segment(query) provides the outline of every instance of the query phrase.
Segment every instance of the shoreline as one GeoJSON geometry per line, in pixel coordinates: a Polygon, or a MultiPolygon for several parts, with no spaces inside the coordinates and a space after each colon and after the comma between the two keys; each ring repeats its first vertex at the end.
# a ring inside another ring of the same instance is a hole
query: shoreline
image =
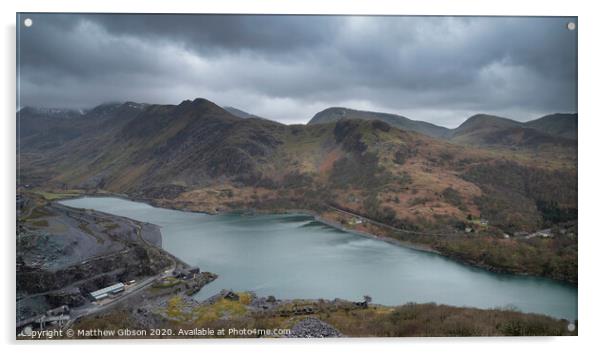
{"type": "Polygon", "coordinates": [[[525,272],[515,272],[492,266],[485,265],[466,259],[439,251],[426,245],[405,241],[348,228],[340,223],[326,219],[316,212],[311,210],[303,209],[287,209],[269,210],[247,209],[238,209],[226,211],[213,212],[193,210],[160,204],[153,199],[137,197],[131,197],[126,194],[107,192],[101,193],[85,193],[72,197],[54,200],[54,202],[85,197],[115,197],[126,201],[139,202],[155,207],[172,210],[210,215],[225,215],[240,212],[252,214],[300,214],[312,217],[316,221],[339,230],[375,240],[381,241],[408,249],[441,256],[445,258],[466,266],[496,274],[517,276],[524,277],[531,277],[549,280],[577,288],[579,283],[573,282],[557,278],[543,276],[525,272]]]}
{"type": "Polygon", "coordinates": [[[395,239],[370,233],[353,229],[348,228],[341,224],[333,221],[328,220],[318,215],[313,215],[316,221],[327,225],[334,228],[350,233],[356,234],[365,237],[380,241],[386,242],[390,244],[414,250],[438,255],[448,257],[438,251],[428,246],[400,240],[395,239]]]}
{"type": "MultiPolygon", "coordinates": [[[[210,215],[226,215],[238,212],[253,214],[300,214],[313,217],[315,221],[319,222],[336,229],[368,238],[384,242],[409,249],[438,255],[450,258],[452,258],[426,245],[409,242],[391,238],[353,229],[348,228],[337,222],[329,220],[321,216],[316,212],[311,210],[303,209],[269,210],[241,209],[219,212],[212,212],[192,210],[184,208],[171,207],[164,205],[160,205],[152,199],[139,198],[135,197],[130,197],[126,194],[108,193],[95,193],[93,194],[84,194],[77,196],[61,199],[54,200],[54,202],[59,202],[64,200],[75,199],[83,197],[113,197],[128,201],[144,203],[153,207],[185,212],[196,213],[210,215]]],[[[479,267],[479,266],[469,264],[470,266],[479,267]]]]}
{"type": "MultiPolygon", "coordinates": [[[[509,273],[473,264],[451,256],[447,256],[435,250],[426,247],[416,246],[394,239],[387,238],[383,236],[379,236],[369,233],[346,228],[345,226],[337,222],[326,219],[322,217],[313,211],[301,209],[289,209],[287,210],[245,210],[247,214],[302,215],[310,217],[315,221],[329,227],[349,233],[379,241],[383,241],[395,246],[400,246],[407,249],[418,251],[441,256],[444,258],[469,267],[496,274],[502,274],[506,275],[537,278],[554,281],[566,285],[576,286],[567,282],[545,277],[532,275],[527,273],[509,273]]],[[[87,197],[115,197],[126,201],[141,202],[154,207],[182,211],[177,208],[172,208],[162,207],[138,200],[135,201],[123,195],[93,194],[86,194],[73,197],[53,200],[52,203],[57,203],[61,207],[83,210],[87,208],[79,208],[66,205],[59,203],[62,201],[87,197]]],[[[94,209],[90,209],[95,212],[112,217],[120,217],[136,223],[153,225],[160,228],[160,226],[150,222],[141,221],[128,217],[101,211],[94,209]]],[[[185,265],[188,265],[175,255],[159,246],[153,245],[163,252],[185,265]]],[[[215,214],[199,211],[183,211],[210,215],[219,215],[230,214],[234,212],[220,212],[215,214]]],[[[387,304],[373,303],[375,305],[386,307],[396,307],[387,304]]],[[[542,315],[558,318],[549,314],[539,313],[542,315]]],[[[484,310],[497,309],[493,307],[491,308],[478,308],[484,310]]],[[[162,235],[159,228],[159,236],[162,240],[162,235]]],[[[299,300],[310,300],[308,298],[299,300]]],[[[203,302],[193,298],[196,301],[203,302]]],[[[530,312],[522,312],[527,314],[530,312]]]]}

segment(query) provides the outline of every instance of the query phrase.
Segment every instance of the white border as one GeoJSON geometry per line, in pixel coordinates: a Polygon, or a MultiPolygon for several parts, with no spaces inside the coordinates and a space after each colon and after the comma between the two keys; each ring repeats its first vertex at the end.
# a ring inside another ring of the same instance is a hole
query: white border
{"type": "Polygon", "coordinates": [[[293,1],[281,0],[233,0],[211,1],[175,0],[163,1],[135,0],[74,1],[61,0],[1,1],[2,35],[2,67],[4,81],[1,87],[2,111],[2,190],[0,195],[2,224],[4,285],[0,291],[3,307],[0,331],[6,351],[29,352],[42,349],[47,352],[105,352],[120,347],[130,349],[140,346],[145,352],[189,352],[203,350],[220,351],[305,352],[309,349],[319,352],[339,349],[351,352],[377,351],[448,352],[505,352],[525,349],[550,352],[565,352],[577,350],[591,350],[601,345],[597,339],[600,317],[600,263],[598,259],[602,236],[597,218],[601,202],[599,172],[600,134],[602,130],[600,104],[600,64],[602,60],[599,42],[601,37],[600,14],[593,1],[557,0],[540,1],[508,0],[500,1],[466,0],[393,1],[389,0],[354,1],[350,0],[293,1]],[[15,217],[14,204],[15,182],[15,14],[17,12],[128,12],[170,13],[285,13],[447,15],[516,15],[579,16],[579,185],[579,337],[545,338],[456,338],[351,339],[328,341],[286,340],[245,340],[211,341],[191,340],[173,341],[83,342],[22,344],[14,341],[15,217]],[[171,348],[165,344],[178,344],[177,349],[171,348]]]}

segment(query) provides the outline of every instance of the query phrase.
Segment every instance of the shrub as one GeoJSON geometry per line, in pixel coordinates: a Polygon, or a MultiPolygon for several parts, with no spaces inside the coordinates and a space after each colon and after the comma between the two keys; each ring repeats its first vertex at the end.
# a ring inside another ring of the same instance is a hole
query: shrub
{"type": "Polygon", "coordinates": [[[443,190],[442,195],[446,202],[461,209],[465,208],[463,202],[463,201],[458,191],[450,187],[447,187],[447,188],[443,190]]]}

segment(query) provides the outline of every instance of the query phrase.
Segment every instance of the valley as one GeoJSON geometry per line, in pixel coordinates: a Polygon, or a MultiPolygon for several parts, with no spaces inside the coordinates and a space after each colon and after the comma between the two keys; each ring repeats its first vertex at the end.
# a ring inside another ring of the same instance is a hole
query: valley
{"type": "MultiPolygon", "coordinates": [[[[476,116],[460,126],[453,134],[468,133],[473,141],[487,141],[497,134],[502,136],[495,144],[463,143],[396,128],[381,120],[343,119],[331,122],[289,126],[257,118],[239,118],[207,100],[199,99],[174,106],[145,105],[130,103],[95,108],[84,117],[64,117],[89,125],[85,128],[70,123],[73,138],[52,148],[37,146],[57,135],[46,136],[44,131],[20,136],[20,184],[58,193],[66,189],[77,189],[86,194],[121,194],[162,207],[212,213],[240,210],[255,212],[283,212],[299,209],[314,213],[327,220],[381,236],[422,245],[469,263],[504,272],[539,275],[576,283],[577,215],[577,166],[576,141],[530,128],[520,128],[530,132],[508,135],[507,125],[529,126],[500,118],[476,116]],[[332,206],[381,223],[353,224],[354,217],[334,211],[332,206]],[[554,235],[550,237],[528,236],[542,230],[554,235]],[[534,145],[531,136],[546,135],[534,145]]],[[[20,131],[31,131],[37,120],[36,116],[25,115],[20,118],[20,131]]]]}
{"type": "MultiPolygon", "coordinates": [[[[152,219],[146,223],[90,211],[77,211],[60,205],[57,201],[82,196],[121,197],[166,209],[220,215],[239,214],[266,215],[304,213],[340,229],[446,257],[494,273],[540,277],[577,285],[577,166],[576,115],[558,114],[523,123],[484,114],[472,116],[454,130],[394,115],[332,108],[319,113],[306,125],[284,125],[232,108],[224,109],[203,98],[174,105],[127,103],[105,104],[87,111],[67,111],[24,108],[18,112],[18,262],[18,290],[22,295],[23,318],[67,301],[87,301],[72,288],[85,288],[85,293],[115,282],[160,275],[180,262],[161,248],[161,236],[152,219]],[[86,270],[80,265],[87,262],[95,268],[86,270]],[[132,250],[139,258],[122,255],[132,250]]],[[[201,288],[215,278],[203,271],[201,288]]],[[[119,305],[108,314],[124,309],[119,305]]]]}

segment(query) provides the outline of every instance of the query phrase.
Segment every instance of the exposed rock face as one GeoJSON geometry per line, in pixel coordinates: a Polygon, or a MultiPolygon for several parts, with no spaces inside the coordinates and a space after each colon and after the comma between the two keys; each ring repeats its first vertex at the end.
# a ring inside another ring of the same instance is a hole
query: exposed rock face
{"type": "MultiPolygon", "coordinates": [[[[203,304],[214,304],[221,299],[226,299],[234,301],[238,301],[239,300],[239,296],[231,289],[222,289],[220,292],[203,301],[203,304]]],[[[213,280],[214,278],[210,279],[213,280]]]]}
{"type": "Polygon", "coordinates": [[[154,275],[169,265],[170,261],[157,250],[152,248],[148,248],[138,245],[131,245],[131,250],[120,252],[111,256],[107,256],[91,260],[87,262],[55,271],[50,271],[35,267],[23,266],[17,276],[17,290],[32,294],[59,289],[79,281],[81,287],[88,291],[94,290],[111,284],[117,281],[121,281],[140,276],[154,275]]]}
{"type": "Polygon", "coordinates": [[[339,337],[343,337],[343,335],[336,329],[332,326],[318,319],[314,318],[307,318],[300,321],[293,326],[289,335],[286,335],[286,337],[293,338],[316,338],[339,337]]]}
{"type": "Polygon", "coordinates": [[[202,273],[195,275],[196,276],[185,284],[186,291],[184,292],[189,296],[191,296],[199,291],[207,284],[211,282],[217,278],[217,275],[209,272],[202,272],[202,273]]]}
{"type": "Polygon", "coordinates": [[[46,295],[47,301],[54,307],[65,305],[71,307],[75,307],[80,306],[86,303],[86,299],[81,292],[79,288],[74,287],[67,289],[61,290],[57,292],[50,293],[46,295]]]}
{"type": "MultiPolygon", "coordinates": [[[[71,208],[47,201],[34,194],[24,194],[20,199],[24,206],[21,217],[18,218],[16,287],[17,291],[17,320],[23,320],[42,313],[51,308],[67,305],[73,308],[84,305],[89,302],[88,293],[116,283],[158,274],[174,262],[170,255],[161,250],[161,235],[158,226],[89,210],[82,210],[71,208]]],[[[204,283],[195,284],[189,289],[196,290],[204,283]]]]}

